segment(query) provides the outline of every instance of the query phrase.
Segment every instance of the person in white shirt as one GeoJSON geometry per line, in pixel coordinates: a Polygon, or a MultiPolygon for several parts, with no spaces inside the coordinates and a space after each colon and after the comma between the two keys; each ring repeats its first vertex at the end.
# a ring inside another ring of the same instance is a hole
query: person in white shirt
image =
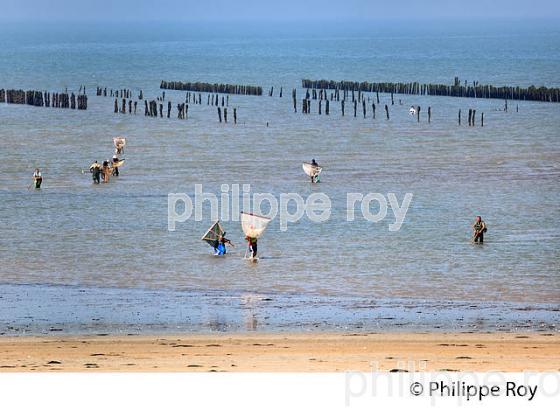
{"type": "Polygon", "coordinates": [[[36,168],[33,174],[33,184],[36,189],[39,189],[41,186],[43,179],[41,172],[39,169],[40,168],[36,168]]]}

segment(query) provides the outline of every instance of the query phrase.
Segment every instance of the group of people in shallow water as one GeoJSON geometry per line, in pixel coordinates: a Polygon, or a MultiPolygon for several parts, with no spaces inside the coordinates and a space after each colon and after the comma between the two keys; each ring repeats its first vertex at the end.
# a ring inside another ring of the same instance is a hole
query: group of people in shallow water
{"type": "MultiPolygon", "coordinates": [[[[225,255],[227,252],[226,244],[231,246],[234,247],[234,244],[230,240],[226,238],[226,232],[219,236],[215,248],[214,246],[214,251],[215,255],[225,255]]],[[[247,241],[251,258],[254,259],[257,257],[257,238],[246,236],[245,239],[247,241]]]]}
{"type": "Polygon", "coordinates": [[[111,161],[107,160],[103,161],[100,165],[97,160],[90,166],[89,170],[92,175],[93,183],[99,184],[102,178],[104,183],[108,183],[111,175],[115,176],[119,176],[119,164],[121,160],[118,155],[122,153],[122,148],[116,148],[113,156],[111,161]]]}
{"type": "MultiPolygon", "coordinates": [[[[88,171],[92,174],[93,183],[99,184],[102,179],[104,183],[109,182],[110,175],[119,176],[119,168],[124,160],[119,158],[119,155],[123,153],[124,144],[116,147],[112,160],[106,160],[100,165],[97,160],[92,163],[88,171]]],[[[31,187],[32,185],[36,189],[40,189],[43,181],[43,177],[39,168],[36,168],[33,174],[31,187]]]]}
{"type": "MultiPolygon", "coordinates": [[[[109,182],[109,175],[119,176],[119,166],[114,166],[121,161],[117,155],[122,154],[122,148],[116,148],[112,160],[111,166],[107,159],[100,165],[96,160],[90,167],[90,173],[92,174],[93,182],[99,184],[102,178],[105,183],[109,182]]],[[[483,244],[484,240],[484,235],[487,231],[486,223],[482,220],[481,216],[477,216],[472,226],[473,232],[472,242],[476,244],[483,244]]],[[[234,246],[232,242],[225,237],[226,233],[225,231],[219,238],[214,249],[216,255],[225,255],[227,251],[226,245],[234,246]]],[[[36,168],[33,175],[33,180],[32,184],[36,189],[40,189],[43,179],[42,174],[39,168],[36,168]]],[[[252,258],[255,258],[257,254],[257,238],[252,238],[247,236],[246,238],[252,258]]],[[[319,166],[315,159],[312,159],[311,165],[317,167],[319,166]]],[[[311,182],[316,183],[315,179],[312,175],[311,182]]]]}

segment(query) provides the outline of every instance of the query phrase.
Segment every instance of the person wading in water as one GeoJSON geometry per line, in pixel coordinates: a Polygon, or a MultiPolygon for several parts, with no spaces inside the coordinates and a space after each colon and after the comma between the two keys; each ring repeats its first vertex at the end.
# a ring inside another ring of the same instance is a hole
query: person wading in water
{"type": "Polygon", "coordinates": [[[36,168],[33,175],[33,184],[36,189],[38,189],[41,187],[42,181],[43,180],[41,172],[39,168],[36,168]]]}
{"type": "Polygon", "coordinates": [[[100,182],[101,167],[99,163],[96,160],[90,167],[90,173],[92,174],[92,178],[94,183],[99,184],[100,182]]]}
{"type": "Polygon", "coordinates": [[[107,160],[103,162],[102,171],[102,176],[104,184],[109,182],[109,178],[111,174],[112,170],[110,166],[109,165],[109,161],[107,160]]]}
{"type": "Polygon", "coordinates": [[[244,239],[246,239],[248,243],[249,249],[251,252],[251,258],[254,259],[256,258],[257,254],[257,238],[253,238],[248,236],[244,239]]]}
{"type": "Polygon", "coordinates": [[[120,160],[119,159],[117,155],[115,153],[112,158],[112,166],[113,164],[112,171],[112,175],[115,176],[119,176],[119,171],[118,166],[114,166],[119,163],[120,160]]]}
{"type": "Polygon", "coordinates": [[[484,239],[484,234],[487,230],[485,222],[481,219],[481,216],[477,216],[472,226],[473,230],[473,242],[482,244],[484,239]]]}
{"type": "Polygon", "coordinates": [[[227,253],[226,244],[231,246],[233,247],[234,246],[232,242],[228,239],[225,237],[226,233],[225,231],[223,234],[218,237],[218,242],[216,248],[214,248],[216,256],[217,255],[224,255],[227,253]]]}

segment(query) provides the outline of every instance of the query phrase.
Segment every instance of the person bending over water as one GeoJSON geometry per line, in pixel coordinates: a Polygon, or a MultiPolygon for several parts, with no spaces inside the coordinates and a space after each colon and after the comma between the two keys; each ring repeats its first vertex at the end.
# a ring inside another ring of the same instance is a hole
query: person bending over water
{"type": "Polygon", "coordinates": [[[482,244],[484,239],[484,234],[487,230],[485,222],[481,219],[481,216],[477,216],[472,226],[473,230],[473,242],[482,244]]]}
{"type": "Polygon", "coordinates": [[[227,253],[226,244],[228,244],[232,246],[233,247],[234,246],[232,242],[229,239],[225,238],[226,232],[222,233],[224,234],[218,237],[218,243],[216,247],[214,248],[215,252],[215,255],[224,255],[227,253]]]}

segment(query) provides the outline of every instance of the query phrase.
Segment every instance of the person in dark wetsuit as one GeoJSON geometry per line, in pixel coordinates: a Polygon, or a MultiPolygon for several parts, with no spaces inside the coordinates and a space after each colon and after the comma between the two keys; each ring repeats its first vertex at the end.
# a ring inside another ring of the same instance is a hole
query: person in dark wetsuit
{"type": "Polygon", "coordinates": [[[100,182],[101,171],[101,167],[97,161],[95,161],[90,167],[90,173],[92,174],[92,178],[94,183],[99,184],[100,182]]]}
{"type": "Polygon", "coordinates": [[[477,216],[472,226],[473,230],[473,242],[482,244],[484,239],[484,234],[487,230],[485,222],[481,219],[481,216],[477,216]]]}
{"type": "Polygon", "coordinates": [[[112,160],[112,166],[113,164],[112,171],[112,175],[115,176],[119,176],[119,167],[114,165],[119,162],[119,159],[117,155],[113,155],[112,160]]]}
{"type": "MultiPolygon", "coordinates": [[[[316,183],[317,181],[318,175],[312,175],[310,178],[312,183],[316,183]]],[[[315,159],[312,159],[311,164],[314,167],[318,168],[319,166],[315,159]]]]}

